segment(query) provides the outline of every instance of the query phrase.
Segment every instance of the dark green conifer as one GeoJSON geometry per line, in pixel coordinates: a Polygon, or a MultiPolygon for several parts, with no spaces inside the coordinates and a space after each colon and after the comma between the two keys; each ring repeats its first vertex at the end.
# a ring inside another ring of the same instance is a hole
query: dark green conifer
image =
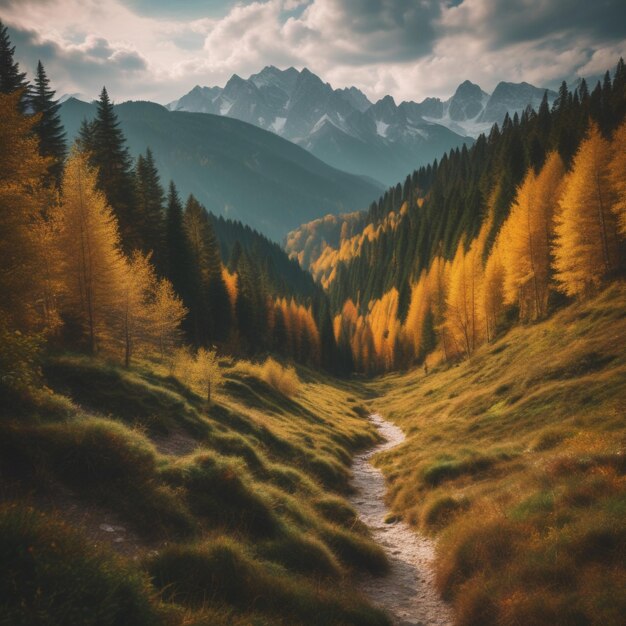
{"type": "Polygon", "coordinates": [[[189,337],[194,338],[196,331],[192,307],[194,306],[196,290],[195,277],[195,268],[184,227],[183,216],[183,209],[174,181],[170,182],[167,204],[165,232],[166,250],[166,276],[172,284],[177,294],[182,298],[183,302],[190,312],[184,323],[184,327],[189,337]]]}
{"type": "Polygon", "coordinates": [[[160,274],[165,272],[165,261],[164,204],[165,196],[151,150],[147,148],[145,155],[139,155],[135,165],[137,212],[137,218],[140,226],[142,247],[145,253],[152,252],[153,263],[160,274]]]}
{"type": "Polygon", "coordinates": [[[67,150],[64,129],[59,114],[60,104],[54,99],[55,91],[49,88],[50,82],[40,60],[37,67],[34,83],[29,100],[30,107],[33,113],[38,114],[40,118],[35,127],[39,140],[39,151],[42,156],[52,158],[53,162],[49,169],[50,181],[56,185],[60,185],[64,161],[67,150]]]}
{"type": "Polygon", "coordinates": [[[7,27],[0,21],[0,93],[9,94],[21,89],[24,90],[20,103],[22,111],[25,112],[27,107],[28,93],[27,95],[28,85],[25,73],[19,71],[19,65],[14,59],[15,46],[11,45],[7,27]]]}
{"type": "Polygon", "coordinates": [[[115,213],[119,223],[122,244],[126,252],[144,248],[141,232],[141,219],[137,210],[135,180],[132,170],[132,163],[118,119],[105,87],[103,87],[97,106],[97,113],[93,123],[93,139],[91,153],[92,164],[98,169],[98,183],[115,213]]]}

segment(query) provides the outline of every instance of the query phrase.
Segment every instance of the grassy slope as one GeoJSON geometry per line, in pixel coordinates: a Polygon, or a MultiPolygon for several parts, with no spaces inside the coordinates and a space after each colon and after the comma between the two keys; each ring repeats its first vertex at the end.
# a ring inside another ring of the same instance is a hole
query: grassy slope
{"type": "Polygon", "coordinates": [[[7,415],[0,420],[0,562],[11,565],[0,570],[0,623],[18,624],[291,624],[387,625],[387,619],[354,592],[349,580],[354,572],[364,569],[380,574],[387,567],[383,553],[370,539],[343,497],[348,488],[348,467],[353,450],[373,443],[377,438],[357,402],[354,387],[329,383],[320,375],[304,371],[300,394],[290,399],[237,366],[226,368],[227,381],[217,401],[206,417],[202,400],[167,373],[146,365],[129,370],[83,357],[67,355],[50,359],[45,368],[46,379],[55,392],[38,399],[24,416],[7,415]]]}
{"type": "Polygon", "coordinates": [[[455,603],[458,623],[486,626],[493,624],[619,624],[626,613],[626,440],[626,285],[617,283],[590,302],[573,305],[543,323],[513,329],[493,344],[483,346],[471,360],[451,368],[439,367],[425,376],[421,370],[388,376],[371,384],[382,397],[373,406],[400,425],[409,436],[403,446],[377,457],[390,482],[389,500],[392,508],[424,532],[440,533],[437,568],[440,590],[455,603]]]}

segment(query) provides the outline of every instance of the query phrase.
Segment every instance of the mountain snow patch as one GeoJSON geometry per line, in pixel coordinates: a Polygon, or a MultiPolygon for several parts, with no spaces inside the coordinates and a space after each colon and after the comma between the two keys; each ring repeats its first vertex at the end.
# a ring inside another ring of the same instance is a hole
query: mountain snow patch
{"type": "Polygon", "coordinates": [[[276,117],[274,121],[272,123],[269,128],[274,132],[278,134],[279,134],[283,131],[286,121],[286,117],[276,117]]]}
{"type": "Polygon", "coordinates": [[[377,134],[382,137],[386,137],[387,135],[387,129],[389,128],[389,124],[377,120],[376,122],[376,126],[377,134]]]}

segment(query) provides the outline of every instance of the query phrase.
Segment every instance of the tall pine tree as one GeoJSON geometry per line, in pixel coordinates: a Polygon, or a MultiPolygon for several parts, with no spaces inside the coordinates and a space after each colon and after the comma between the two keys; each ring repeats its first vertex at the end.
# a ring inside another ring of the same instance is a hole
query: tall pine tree
{"type": "Polygon", "coordinates": [[[15,46],[12,46],[9,37],[7,28],[0,19],[0,93],[9,94],[19,90],[23,90],[19,102],[19,107],[21,112],[26,111],[28,82],[26,79],[26,74],[19,71],[19,64],[14,61],[14,56],[15,46]]]}
{"type": "Polygon", "coordinates": [[[52,162],[49,168],[49,181],[59,186],[63,171],[63,163],[67,152],[64,129],[59,116],[60,104],[54,99],[55,91],[49,88],[49,80],[40,60],[37,67],[34,85],[30,94],[29,103],[33,113],[38,114],[39,118],[35,126],[35,130],[39,139],[39,149],[41,156],[51,158],[52,162]]]}
{"type": "Polygon", "coordinates": [[[184,328],[188,336],[194,339],[198,336],[197,320],[192,309],[196,299],[197,285],[195,268],[192,254],[190,250],[183,219],[183,207],[174,182],[171,180],[168,192],[165,227],[166,261],[166,276],[172,284],[176,293],[181,297],[184,305],[190,312],[184,323],[184,328]]]}
{"type": "Polygon", "coordinates": [[[98,186],[104,193],[118,220],[123,248],[127,253],[136,248],[144,249],[141,231],[141,222],[137,210],[135,180],[132,171],[132,163],[118,119],[108,95],[107,90],[103,87],[97,107],[97,113],[93,123],[91,146],[91,164],[98,170],[98,186]]]}
{"type": "Polygon", "coordinates": [[[137,199],[137,211],[141,226],[142,244],[143,252],[152,253],[152,261],[159,273],[163,274],[165,270],[165,261],[164,204],[165,196],[151,150],[147,148],[145,155],[139,155],[135,168],[137,199]]]}

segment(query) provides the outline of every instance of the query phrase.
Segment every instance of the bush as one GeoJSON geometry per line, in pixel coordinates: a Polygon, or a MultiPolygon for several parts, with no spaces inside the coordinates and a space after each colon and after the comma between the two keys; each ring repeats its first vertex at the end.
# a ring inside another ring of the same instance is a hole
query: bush
{"type": "Polygon", "coordinates": [[[295,396],[299,391],[301,383],[296,371],[294,367],[288,366],[283,366],[272,358],[268,357],[262,365],[255,364],[243,361],[238,363],[237,369],[250,375],[258,377],[283,395],[289,397],[295,396]]]}
{"type": "Polygon", "coordinates": [[[34,388],[41,386],[41,374],[39,366],[40,346],[40,338],[33,336],[25,335],[17,331],[11,330],[4,315],[0,314],[0,411],[4,413],[10,410],[18,409],[28,397],[34,388]]]}

